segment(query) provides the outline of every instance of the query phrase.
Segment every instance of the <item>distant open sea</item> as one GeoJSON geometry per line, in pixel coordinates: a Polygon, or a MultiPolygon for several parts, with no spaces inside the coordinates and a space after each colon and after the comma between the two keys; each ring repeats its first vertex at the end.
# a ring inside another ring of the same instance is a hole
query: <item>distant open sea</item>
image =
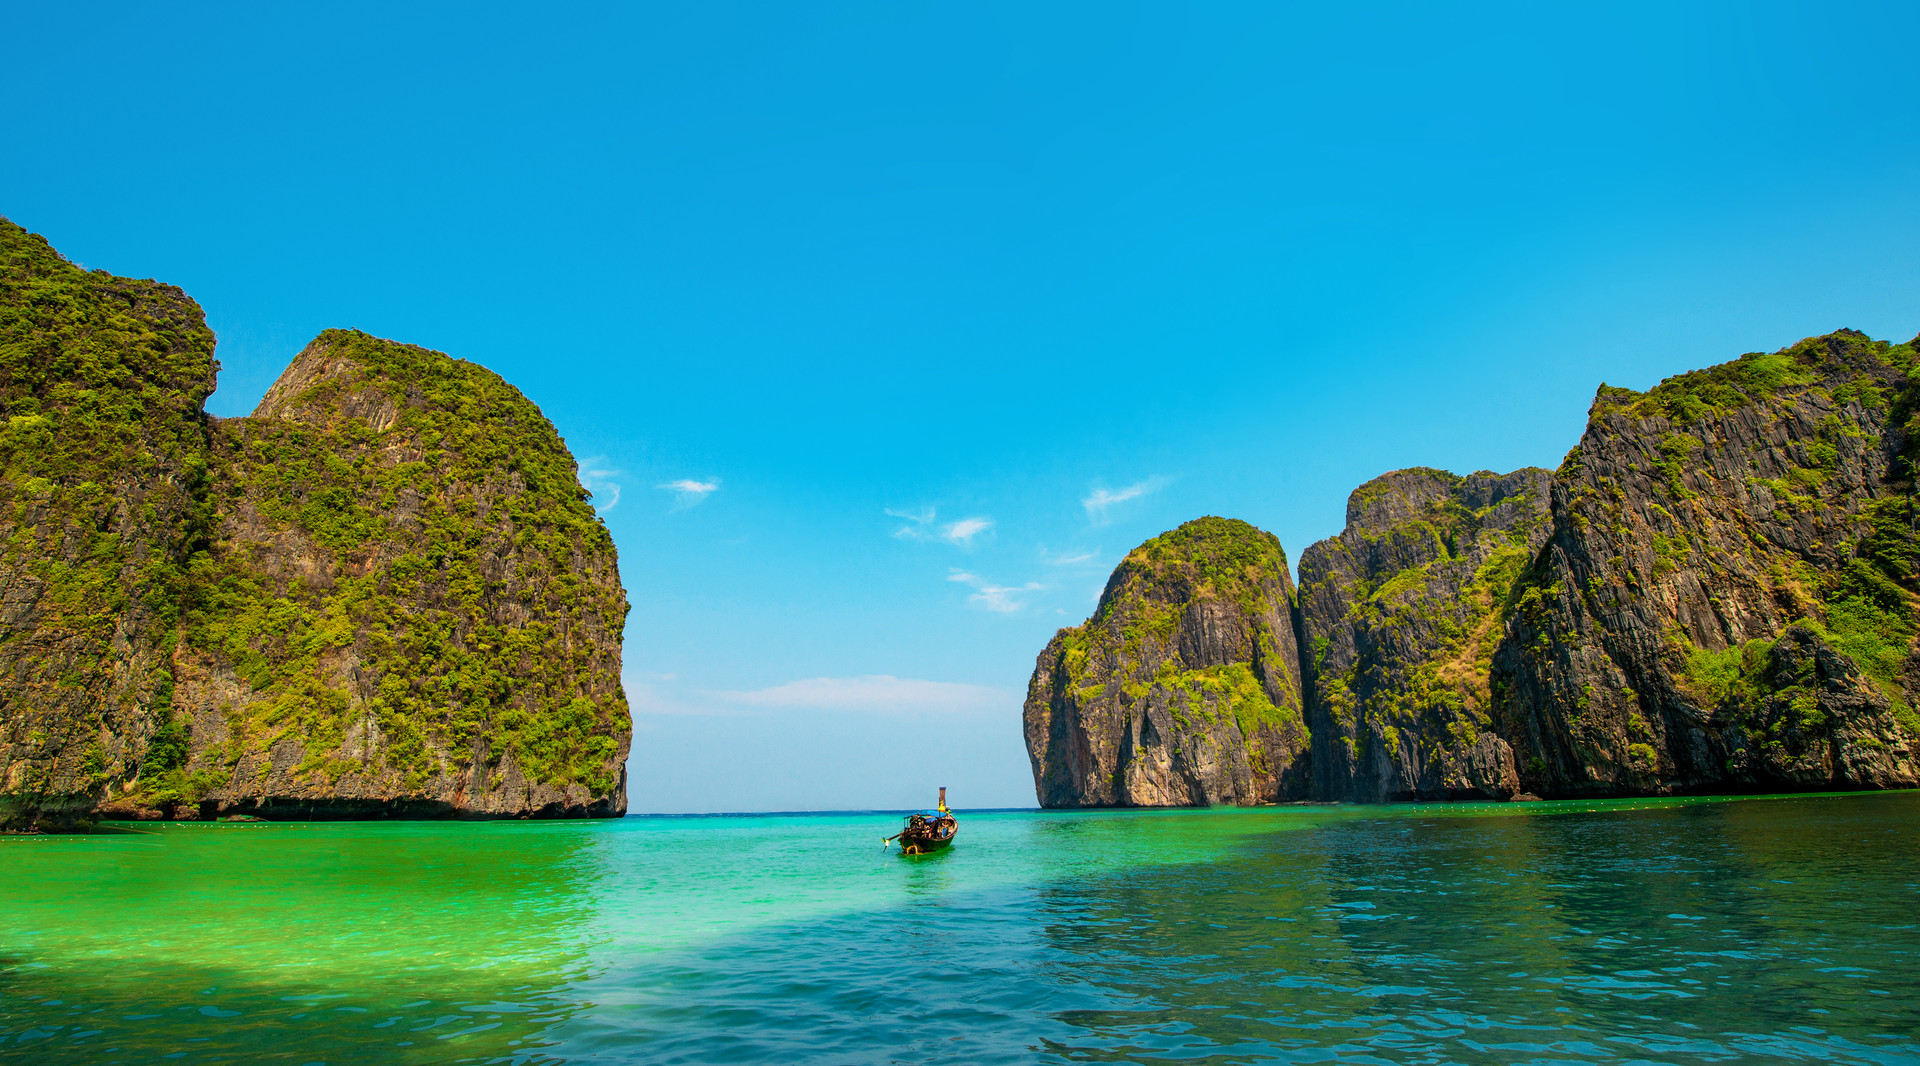
{"type": "Polygon", "coordinates": [[[0,1060],[27,1062],[543,1063],[1446,1062],[1920,1062],[1920,793],[1834,796],[1190,811],[964,813],[954,848],[911,859],[878,846],[900,821],[886,814],[626,818],[613,822],[148,824],[118,835],[0,838],[0,1060]]]}

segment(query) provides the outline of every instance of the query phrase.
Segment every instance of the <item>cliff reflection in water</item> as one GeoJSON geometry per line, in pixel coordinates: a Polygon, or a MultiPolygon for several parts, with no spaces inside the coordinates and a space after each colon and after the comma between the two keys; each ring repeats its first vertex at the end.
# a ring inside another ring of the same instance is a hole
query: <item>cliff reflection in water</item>
{"type": "Polygon", "coordinates": [[[1920,987],[1912,808],[1905,796],[1680,805],[1666,809],[1524,814],[1501,818],[1409,817],[1330,821],[1311,832],[1277,832],[1247,843],[1237,861],[1052,887],[1039,896],[1060,979],[1097,986],[1123,1005],[1060,1015],[1083,1033],[1048,1047],[1077,1061],[1175,1057],[1188,1061],[1245,1061],[1317,1049],[1406,1060],[1526,1061],[1535,1059],[1711,1061],[1746,1057],[1866,1062],[1918,1053],[1912,993],[1920,987]]]}
{"type": "Polygon", "coordinates": [[[9,840],[0,854],[7,889],[0,924],[0,1049],[31,1047],[42,1062],[147,1061],[184,1051],[197,1061],[255,1061],[272,1056],[333,1063],[444,1061],[453,1056],[486,1058],[538,1044],[542,1031],[581,1008],[576,986],[590,975],[588,928],[594,900],[604,889],[594,840],[579,824],[280,823],[276,824],[159,826],[144,834],[9,840]]]}

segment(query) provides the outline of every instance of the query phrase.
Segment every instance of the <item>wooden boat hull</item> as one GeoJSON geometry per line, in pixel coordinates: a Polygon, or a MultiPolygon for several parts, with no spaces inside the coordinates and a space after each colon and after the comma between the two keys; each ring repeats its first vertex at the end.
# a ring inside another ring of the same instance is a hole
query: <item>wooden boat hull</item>
{"type": "Polygon", "coordinates": [[[908,838],[904,836],[900,837],[901,855],[919,855],[941,850],[950,846],[954,835],[950,833],[945,837],[908,838]]]}

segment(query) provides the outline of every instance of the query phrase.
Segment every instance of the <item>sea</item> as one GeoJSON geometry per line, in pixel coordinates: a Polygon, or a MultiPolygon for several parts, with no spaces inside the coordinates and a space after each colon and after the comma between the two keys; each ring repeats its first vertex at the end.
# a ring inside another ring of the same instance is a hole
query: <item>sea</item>
{"type": "Polygon", "coordinates": [[[889,813],[633,817],[610,821],[136,824],[98,835],[0,838],[0,1061],[31,1063],[1530,1063],[1920,1063],[1920,792],[1839,795],[1159,811],[963,812],[953,848],[914,858],[880,844],[901,822],[889,813]]]}

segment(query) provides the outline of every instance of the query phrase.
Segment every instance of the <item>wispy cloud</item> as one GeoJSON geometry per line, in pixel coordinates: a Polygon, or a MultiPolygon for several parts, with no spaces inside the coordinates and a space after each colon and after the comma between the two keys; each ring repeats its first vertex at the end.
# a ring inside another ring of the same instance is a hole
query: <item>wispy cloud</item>
{"type": "Polygon", "coordinates": [[[914,711],[963,712],[1003,709],[1018,701],[1012,693],[985,686],[894,677],[888,674],[841,678],[816,678],[796,681],[757,690],[713,692],[709,695],[734,705],[760,708],[855,710],[864,711],[914,711]]]}
{"type": "Polygon", "coordinates": [[[984,517],[976,516],[963,519],[945,526],[941,531],[940,536],[945,541],[964,547],[971,546],[973,538],[993,529],[993,521],[984,517]]]}
{"type": "Polygon", "coordinates": [[[949,581],[969,585],[974,591],[969,597],[969,602],[983,609],[1000,613],[1014,613],[1028,605],[1024,597],[1030,593],[1043,590],[1046,586],[1033,581],[1021,586],[1002,586],[990,584],[971,572],[953,569],[948,576],[949,581]]]}
{"type": "Polygon", "coordinates": [[[1094,487],[1088,496],[1081,501],[1090,523],[1096,526],[1104,526],[1110,522],[1110,510],[1115,506],[1147,495],[1159,490],[1166,482],[1165,478],[1153,477],[1116,490],[1111,490],[1101,486],[1094,487]]]}
{"type": "Polygon", "coordinates": [[[595,511],[605,514],[615,508],[620,500],[621,486],[614,478],[620,477],[621,471],[609,468],[603,458],[595,457],[581,461],[577,473],[578,482],[595,498],[595,511]]]}
{"type": "Polygon", "coordinates": [[[889,516],[906,520],[909,524],[900,527],[891,535],[898,539],[917,540],[939,540],[961,547],[971,547],[974,538],[992,530],[994,522],[985,516],[973,516],[940,526],[935,526],[936,509],[930,506],[918,511],[902,511],[889,508],[883,511],[889,516]]]}
{"type": "Polygon", "coordinates": [[[1099,549],[1088,550],[1072,549],[1056,555],[1048,552],[1043,546],[1040,550],[1041,559],[1046,565],[1061,567],[1077,566],[1095,562],[1099,559],[1100,553],[1099,549]]]}
{"type": "Polygon", "coordinates": [[[670,674],[640,675],[644,680],[632,675],[623,678],[623,687],[636,728],[641,728],[643,720],[652,716],[696,717],[744,717],[755,713],[748,708],[715,700],[702,694],[689,692],[677,684],[675,676],[670,674]]]}
{"type": "Polygon", "coordinates": [[[927,539],[927,529],[935,519],[936,511],[934,507],[929,506],[917,511],[904,511],[887,508],[883,511],[888,516],[905,520],[910,523],[897,529],[892,535],[899,539],[919,540],[927,539]]]}
{"type": "Polygon", "coordinates": [[[675,493],[675,503],[672,510],[680,510],[697,506],[720,487],[721,479],[717,477],[711,477],[704,481],[684,478],[657,485],[658,489],[669,491],[675,493]]]}
{"type": "Polygon", "coordinates": [[[936,514],[935,508],[929,506],[917,511],[912,512],[896,510],[889,508],[883,510],[886,515],[907,520],[923,526],[932,522],[936,514]]]}
{"type": "Polygon", "coordinates": [[[1027,593],[1042,590],[1045,586],[1039,583],[1030,582],[1020,587],[980,585],[968,600],[988,610],[1003,613],[1017,612],[1027,605],[1022,597],[1027,593]]]}

